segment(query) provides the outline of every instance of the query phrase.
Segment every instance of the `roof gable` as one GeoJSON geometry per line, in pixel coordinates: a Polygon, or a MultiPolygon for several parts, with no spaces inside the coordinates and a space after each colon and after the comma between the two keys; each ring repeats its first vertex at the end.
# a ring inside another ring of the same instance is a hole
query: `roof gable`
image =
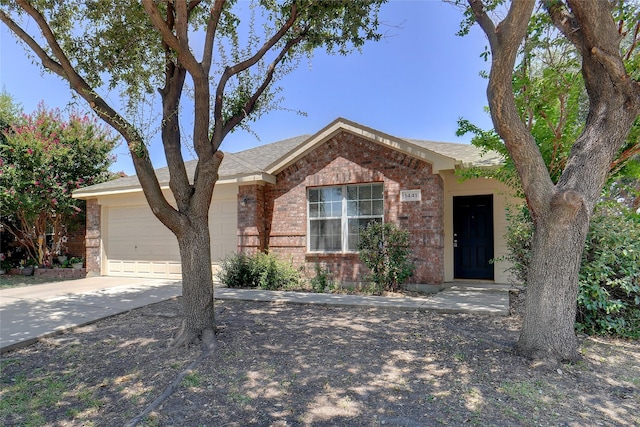
{"type": "MultiPolygon", "coordinates": [[[[341,132],[348,132],[368,140],[432,164],[433,174],[440,171],[472,166],[487,167],[496,166],[502,163],[503,159],[498,153],[492,152],[483,153],[480,149],[471,145],[398,138],[342,118],[338,118],[314,135],[303,135],[272,143],[259,146],[236,153],[225,153],[224,159],[220,166],[218,183],[241,182],[266,182],[275,183],[275,176],[281,171],[341,132]]],[[[74,191],[73,195],[77,198],[85,198],[109,194],[116,194],[141,191],[138,179],[135,175],[87,187],[74,191]]],[[[170,176],[168,166],[155,170],[161,188],[168,188],[170,176]]],[[[190,178],[194,176],[197,160],[185,161],[186,172],[190,178]]]]}
{"type": "Polygon", "coordinates": [[[453,157],[434,151],[429,148],[405,139],[395,137],[339,117],[330,124],[275,161],[266,168],[267,173],[275,175],[339,133],[348,132],[387,147],[427,162],[432,165],[434,174],[446,169],[455,169],[456,165],[461,164],[459,160],[453,157]]]}

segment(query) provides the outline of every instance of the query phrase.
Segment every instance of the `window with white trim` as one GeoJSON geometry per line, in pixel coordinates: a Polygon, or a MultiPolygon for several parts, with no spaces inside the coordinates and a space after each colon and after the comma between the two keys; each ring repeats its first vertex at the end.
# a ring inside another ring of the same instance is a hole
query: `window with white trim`
{"type": "Polygon", "coordinates": [[[383,183],[370,183],[372,184],[350,185],[312,188],[308,188],[308,247],[310,252],[356,252],[359,241],[360,230],[365,227],[371,222],[382,222],[384,209],[383,190],[383,183]]]}

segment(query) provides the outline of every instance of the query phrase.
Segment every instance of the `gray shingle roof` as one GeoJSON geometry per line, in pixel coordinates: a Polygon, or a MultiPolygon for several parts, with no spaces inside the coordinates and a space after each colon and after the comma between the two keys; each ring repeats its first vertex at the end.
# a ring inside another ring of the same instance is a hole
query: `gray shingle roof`
{"type": "MultiPolygon", "coordinates": [[[[263,173],[267,167],[283,157],[309,139],[312,135],[303,135],[268,144],[263,145],[235,153],[226,153],[219,171],[220,180],[263,173]]],[[[501,156],[494,152],[483,153],[474,145],[411,139],[403,138],[407,142],[461,162],[466,167],[472,166],[487,167],[499,165],[503,161],[501,156]]],[[[75,191],[74,196],[81,197],[85,195],[100,193],[114,193],[139,190],[139,181],[135,175],[83,188],[75,191]]],[[[169,174],[168,167],[156,169],[156,175],[161,186],[167,186],[169,181],[169,174]]],[[[193,177],[197,161],[193,160],[185,162],[188,177],[193,177]]]]}
{"type": "MultiPolygon", "coordinates": [[[[312,135],[301,135],[299,136],[245,150],[234,154],[236,156],[247,163],[256,167],[261,171],[263,171],[270,165],[308,139],[312,135]]],[[[222,178],[223,173],[219,174],[222,178]]]]}
{"type": "Polygon", "coordinates": [[[498,153],[493,151],[489,151],[483,154],[482,150],[470,144],[466,144],[442,142],[401,138],[409,142],[437,153],[461,161],[465,167],[475,166],[478,167],[487,167],[496,166],[502,164],[504,160],[502,156],[498,153]]]}

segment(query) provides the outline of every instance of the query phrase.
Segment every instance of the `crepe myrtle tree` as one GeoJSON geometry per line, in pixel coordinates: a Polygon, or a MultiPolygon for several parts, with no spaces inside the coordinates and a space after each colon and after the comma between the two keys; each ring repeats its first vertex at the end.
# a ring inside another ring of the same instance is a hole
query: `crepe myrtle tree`
{"type": "Polygon", "coordinates": [[[488,38],[491,58],[487,95],[493,124],[512,160],[519,177],[524,195],[535,225],[527,283],[527,301],[521,334],[517,346],[519,353],[527,357],[554,360],[577,360],[579,356],[574,328],[580,263],[586,237],[594,207],[599,200],[609,172],[626,143],[628,134],[640,112],[640,84],[635,76],[626,69],[621,52],[622,26],[617,25],[613,17],[615,2],[604,0],[547,0],[540,3],[560,35],[573,44],[579,55],[579,61],[587,102],[581,130],[571,144],[568,157],[557,171],[557,179],[553,180],[537,143],[521,113],[514,94],[514,65],[522,54],[521,48],[530,28],[529,23],[537,4],[536,0],[518,0],[506,5],[501,1],[468,0],[467,13],[482,29],[488,38]],[[500,22],[495,22],[491,11],[495,6],[505,8],[506,14],[500,22]]]}
{"type": "Polygon", "coordinates": [[[1,0],[0,19],[29,49],[46,69],[69,81],[71,87],[106,122],[119,132],[127,142],[142,189],[155,216],[176,235],[181,256],[184,316],[181,330],[173,341],[174,347],[200,341],[206,350],[215,347],[215,329],[208,212],[223,155],[218,147],[230,132],[274,107],[276,92],[273,82],[296,66],[301,55],[310,55],[319,48],[344,54],[361,47],[367,40],[378,40],[378,10],[384,0],[256,0],[251,3],[251,13],[242,15],[233,0],[163,0],[133,1],[87,0],[83,2],[61,2],[17,0],[1,0]],[[142,128],[131,113],[156,87],[162,101],[161,138],[170,175],[169,187],[175,202],[175,208],[164,198],[150,159],[142,128]],[[190,111],[192,150],[198,158],[194,176],[187,176],[182,151],[181,119],[185,112],[179,112],[188,75],[194,110],[190,111]],[[120,111],[103,95],[108,89],[117,90],[127,99],[120,111]],[[247,20],[251,25],[242,27],[247,20]]]}
{"type": "MultiPolygon", "coordinates": [[[[37,110],[31,114],[0,120],[7,123],[0,131],[2,138],[0,142],[0,203],[3,213],[0,217],[0,225],[20,242],[28,256],[39,265],[51,264],[53,256],[60,254],[63,239],[70,220],[78,216],[82,211],[83,202],[72,198],[72,191],[85,186],[106,181],[113,176],[108,170],[113,161],[110,151],[115,147],[117,140],[93,118],[73,112],[65,119],[58,109],[48,110],[41,102],[37,110]],[[52,237],[49,242],[46,237],[49,233],[52,237]]],[[[10,98],[4,93],[3,98],[10,98]]]]}

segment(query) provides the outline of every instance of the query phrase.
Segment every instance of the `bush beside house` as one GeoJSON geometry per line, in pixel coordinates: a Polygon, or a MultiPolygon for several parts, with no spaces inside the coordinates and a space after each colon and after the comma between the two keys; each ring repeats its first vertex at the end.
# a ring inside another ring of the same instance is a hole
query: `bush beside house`
{"type": "MultiPolygon", "coordinates": [[[[629,209],[615,203],[602,203],[595,209],[582,258],[579,281],[578,307],[575,330],[592,335],[610,335],[635,339],[640,338],[640,216],[629,209]]],[[[507,236],[509,255],[505,258],[513,264],[510,270],[517,282],[525,284],[531,248],[530,244],[533,231],[533,224],[526,208],[512,208],[507,236]]]]}

